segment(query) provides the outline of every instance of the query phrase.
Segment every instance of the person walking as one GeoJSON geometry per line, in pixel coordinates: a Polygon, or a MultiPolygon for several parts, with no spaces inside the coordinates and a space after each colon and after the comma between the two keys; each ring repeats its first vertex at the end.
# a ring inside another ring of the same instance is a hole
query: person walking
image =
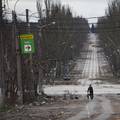
{"type": "Polygon", "coordinates": [[[87,91],[87,96],[88,100],[90,97],[91,99],[92,100],[94,96],[93,89],[92,85],[90,84],[87,91]]]}

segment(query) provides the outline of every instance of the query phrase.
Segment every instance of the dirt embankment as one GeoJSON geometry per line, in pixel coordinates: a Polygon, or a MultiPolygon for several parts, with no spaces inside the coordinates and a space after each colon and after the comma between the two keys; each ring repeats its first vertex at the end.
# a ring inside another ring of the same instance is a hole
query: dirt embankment
{"type": "Polygon", "coordinates": [[[32,103],[28,105],[20,106],[16,106],[16,107],[12,109],[7,111],[8,112],[1,112],[0,115],[0,120],[64,120],[70,117],[75,115],[75,114],[79,112],[79,111],[86,103],[86,101],[84,101],[83,97],[80,97],[76,99],[73,99],[69,97],[65,99],[64,97],[58,97],[54,98],[50,97],[52,98],[47,99],[47,101],[38,102],[32,103]]]}

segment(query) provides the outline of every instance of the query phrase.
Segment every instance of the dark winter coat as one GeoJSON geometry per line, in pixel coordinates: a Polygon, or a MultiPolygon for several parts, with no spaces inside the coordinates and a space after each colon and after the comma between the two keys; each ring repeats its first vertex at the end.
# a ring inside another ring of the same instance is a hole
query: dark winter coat
{"type": "Polygon", "coordinates": [[[93,94],[93,87],[91,86],[90,85],[87,92],[90,92],[88,93],[93,94]]]}

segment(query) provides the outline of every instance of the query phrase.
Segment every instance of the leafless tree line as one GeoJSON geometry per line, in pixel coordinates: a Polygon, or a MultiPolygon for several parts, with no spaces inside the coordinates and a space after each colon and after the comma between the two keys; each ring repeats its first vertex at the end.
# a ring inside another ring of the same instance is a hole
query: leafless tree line
{"type": "Polygon", "coordinates": [[[106,11],[106,17],[100,18],[98,22],[97,31],[99,34],[99,38],[101,39],[101,43],[103,47],[107,58],[110,64],[113,71],[113,74],[118,77],[120,77],[120,60],[119,62],[120,56],[120,27],[120,1],[118,0],[114,0],[113,2],[109,3],[108,8],[106,11]]]}

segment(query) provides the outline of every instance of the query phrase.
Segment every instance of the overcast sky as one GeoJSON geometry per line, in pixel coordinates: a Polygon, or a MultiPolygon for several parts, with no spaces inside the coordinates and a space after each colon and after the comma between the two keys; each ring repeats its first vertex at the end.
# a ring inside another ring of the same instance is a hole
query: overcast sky
{"type": "MultiPolygon", "coordinates": [[[[96,17],[103,16],[105,12],[106,7],[107,9],[108,1],[110,0],[55,0],[57,1],[61,1],[61,3],[67,6],[69,5],[73,13],[73,15],[78,16],[82,16],[87,18],[90,17],[96,17]]],[[[30,13],[37,12],[36,6],[36,2],[35,1],[37,0],[19,0],[19,1],[16,6],[16,11],[20,13],[26,13],[24,12],[26,8],[27,9],[28,9],[32,12],[30,13]]],[[[15,1],[17,0],[11,0],[9,3],[9,5],[10,9],[14,9],[15,1]]],[[[95,21],[97,21],[92,19],[92,20],[88,22],[95,21]]]]}

